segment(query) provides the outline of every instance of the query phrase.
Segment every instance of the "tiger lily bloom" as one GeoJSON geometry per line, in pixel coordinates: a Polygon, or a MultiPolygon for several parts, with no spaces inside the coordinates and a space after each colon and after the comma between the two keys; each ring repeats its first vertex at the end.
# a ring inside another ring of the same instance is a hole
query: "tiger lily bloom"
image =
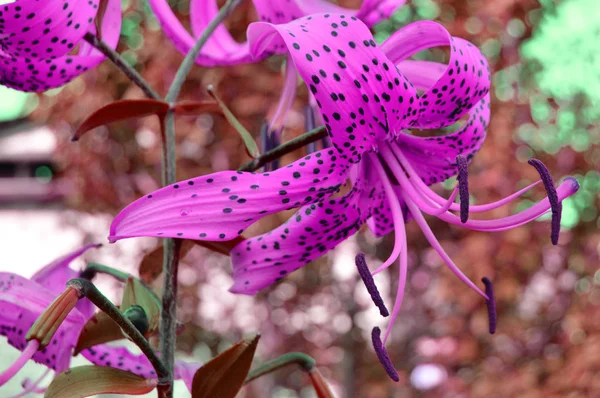
{"type": "MultiPolygon", "coordinates": [[[[85,298],[80,299],[61,324],[49,343],[45,347],[41,347],[41,342],[34,337],[28,341],[26,337],[31,327],[40,316],[57,298],[64,294],[66,282],[74,278],[83,277],[82,273],[69,268],[70,263],[89,249],[101,246],[97,244],[89,244],[48,264],[29,279],[9,272],[0,272],[0,334],[6,336],[10,345],[22,351],[21,355],[14,364],[0,374],[0,387],[9,380],[30,360],[40,363],[59,374],[69,368],[73,349],[86,322],[94,313],[94,305],[85,298]]],[[[82,355],[96,365],[113,367],[129,371],[148,378],[157,378],[154,370],[147,358],[142,354],[134,354],[124,347],[102,344],[83,350],[82,355]]],[[[175,379],[183,379],[190,390],[193,376],[200,364],[176,361],[175,379]]],[[[26,391],[35,391],[43,378],[26,386],[26,391]]]]}
{"type": "MultiPolygon", "coordinates": [[[[82,39],[87,32],[95,32],[94,20],[99,8],[99,0],[73,0],[59,4],[51,1],[25,0],[18,0],[0,6],[0,84],[22,91],[42,91],[62,86],[86,71],[99,65],[106,57],[82,39]],[[76,54],[70,54],[78,45],[79,49],[76,54]]],[[[115,49],[120,36],[121,20],[121,5],[119,0],[108,0],[102,19],[102,38],[111,48],[115,49]]]]}
{"type": "MultiPolygon", "coordinates": [[[[390,320],[392,326],[402,302],[407,272],[407,247],[405,223],[413,219],[450,269],[462,281],[485,299],[490,309],[495,309],[491,297],[465,276],[444,250],[425,220],[424,213],[453,224],[480,231],[495,232],[517,227],[553,210],[552,239],[556,244],[560,218],[560,202],[578,190],[575,178],[566,178],[556,189],[549,174],[540,161],[532,161],[542,178],[549,196],[521,213],[493,220],[469,219],[469,213],[484,212],[502,206],[537,184],[533,184],[498,202],[476,205],[468,204],[467,166],[483,143],[489,119],[489,99],[490,77],[486,60],[477,48],[467,41],[453,37],[439,24],[429,21],[416,22],[399,30],[380,46],[375,43],[366,25],[354,17],[338,14],[320,14],[305,17],[284,25],[261,23],[251,24],[248,33],[251,51],[258,56],[285,46],[304,80],[313,94],[333,147],[315,152],[295,162],[268,173],[220,172],[180,182],[163,188],[135,201],[118,214],[111,225],[109,240],[147,236],[223,241],[233,239],[263,216],[292,208],[301,208],[286,223],[268,233],[242,241],[231,250],[234,284],[230,291],[245,294],[254,294],[332,249],[366,224],[377,237],[395,231],[395,246],[391,255],[380,267],[362,278],[369,284],[371,276],[387,268],[399,258],[398,289],[390,320]],[[435,46],[450,46],[449,64],[406,60],[415,53],[435,46]],[[431,129],[451,126],[464,115],[469,118],[457,131],[444,136],[418,137],[410,134],[409,129],[431,129]],[[430,186],[457,175],[459,186],[447,199],[438,195],[430,186]],[[351,187],[342,197],[333,197],[349,179],[351,187]],[[453,203],[458,194],[461,203],[453,203]]],[[[384,346],[390,332],[390,327],[381,341],[379,330],[374,330],[373,337],[378,355],[392,376],[384,346]]]]}

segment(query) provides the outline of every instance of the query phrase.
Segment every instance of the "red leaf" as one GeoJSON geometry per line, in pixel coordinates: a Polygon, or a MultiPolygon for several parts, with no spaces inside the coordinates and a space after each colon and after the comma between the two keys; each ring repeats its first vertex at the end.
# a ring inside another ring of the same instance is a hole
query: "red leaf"
{"type": "Polygon", "coordinates": [[[155,115],[161,116],[165,114],[170,107],[166,102],[150,99],[140,99],[138,100],[119,100],[111,103],[99,109],[90,115],[79,127],[72,138],[72,141],[77,141],[85,133],[97,127],[114,122],[129,119],[155,115]]]}

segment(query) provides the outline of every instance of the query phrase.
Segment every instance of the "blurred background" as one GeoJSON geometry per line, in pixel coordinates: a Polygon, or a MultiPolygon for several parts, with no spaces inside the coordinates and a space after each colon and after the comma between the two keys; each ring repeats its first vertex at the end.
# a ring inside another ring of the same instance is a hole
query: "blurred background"
{"type": "MultiPolygon", "coordinates": [[[[376,267],[391,252],[392,236],[377,240],[365,229],[329,254],[254,297],[238,296],[226,292],[232,282],[228,257],[196,246],[184,258],[180,267],[179,320],[185,323],[185,331],[177,341],[181,358],[207,361],[250,332],[262,332],[256,361],[263,362],[290,351],[302,351],[316,358],[320,369],[340,397],[600,397],[600,271],[600,197],[600,57],[597,44],[600,33],[600,7],[596,0],[414,0],[374,28],[378,43],[412,20],[438,20],[453,34],[472,41],[486,54],[493,72],[492,118],[485,144],[469,168],[472,203],[495,201],[539,178],[535,170],[525,162],[533,155],[546,163],[556,181],[573,174],[581,183],[581,191],[564,202],[560,245],[551,246],[549,216],[504,234],[469,231],[427,218],[447,252],[473,281],[486,276],[494,281],[499,319],[496,335],[488,335],[485,303],[451,274],[414,224],[409,222],[409,283],[402,309],[387,347],[402,381],[392,383],[379,364],[369,341],[372,326],[386,327],[358,277],[352,257],[360,250],[366,253],[371,266],[376,267]]],[[[160,138],[157,119],[152,117],[114,124],[89,133],[76,144],[69,141],[74,130],[88,114],[116,99],[143,98],[143,93],[108,61],[62,88],[39,94],[24,94],[0,87],[0,228],[3,258],[0,269],[30,276],[38,268],[85,242],[106,242],[110,220],[124,205],[160,186],[160,138]]],[[[282,85],[282,58],[274,57],[257,64],[208,69],[196,66],[183,90],[181,99],[208,99],[205,87],[211,83],[249,130],[258,133],[265,116],[273,114],[282,85]]],[[[220,116],[177,117],[178,180],[236,167],[247,160],[239,136],[220,116]]],[[[163,35],[145,0],[123,0],[124,21],[119,51],[163,95],[183,58],[163,35]]],[[[303,372],[290,367],[253,382],[243,390],[243,397],[314,397],[311,385],[303,372]]],[[[137,274],[141,258],[160,244],[157,239],[128,239],[89,253],[84,257],[137,274]]],[[[305,87],[301,83],[293,109],[285,119],[284,141],[304,132],[305,87]]],[[[231,32],[242,41],[248,24],[257,18],[251,2],[246,0],[226,22],[231,32]]],[[[539,187],[514,204],[493,212],[494,217],[509,215],[544,197],[545,191],[539,187]]],[[[392,301],[398,271],[394,267],[375,278],[387,302],[392,301]]],[[[19,392],[21,379],[42,374],[42,366],[31,364],[17,378],[0,390],[0,397],[19,392]]],[[[261,233],[281,223],[290,214],[279,214],[251,227],[246,235],[261,233]]],[[[0,368],[6,368],[19,354],[2,339],[0,368]]],[[[118,301],[121,287],[110,279],[98,278],[98,283],[108,295],[118,301]]],[[[445,60],[443,48],[419,53],[418,59],[445,60]]],[[[185,1],[170,1],[186,24],[189,4],[185,1]]],[[[448,181],[439,191],[447,195],[455,181],[448,181]]],[[[294,161],[303,151],[285,156],[283,163],[294,161]]],[[[358,8],[360,0],[338,2],[358,8]]]]}

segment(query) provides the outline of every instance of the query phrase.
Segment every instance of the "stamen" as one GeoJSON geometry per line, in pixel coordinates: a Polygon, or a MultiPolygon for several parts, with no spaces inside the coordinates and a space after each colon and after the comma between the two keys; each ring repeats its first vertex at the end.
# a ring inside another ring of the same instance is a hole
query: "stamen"
{"type": "Polygon", "coordinates": [[[457,178],[459,186],[460,210],[460,214],[461,222],[466,223],[469,217],[469,198],[468,175],[468,168],[467,159],[461,155],[456,156],[456,161],[458,168],[458,176],[457,178]]]}
{"type": "Polygon", "coordinates": [[[370,271],[369,270],[366,262],[364,253],[358,253],[355,258],[355,263],[359,273],[372,299],[372,300],[379,309],[380,313],[383,317],[389,316],[389,312],[378,290],[370,271]]]}
{"type": "Polygon", "coordinates": [[[489,327],[489,333],[494,334],[496,330],[497,321],[497,317],[496,306],[493,287],[492,282],[486,277],[481,279],[485,286],[485,290],[488,297],[486,301],[488,311],[489,327]]]}
{"type": "Polygon", "coordinates": [[[400,380],[399,376],[395,368],[392,363],[390,358],[381,340],[381,332],[378,327],[374,327],[372,331],[372,342],[375,351],[379,360],[383,366],[390,378],[396,382],[400,380]]]}
{"type": "Polygon", "coordinates": [[[439,242],[436,238],[416,204],[405,194],[401,194],[401,198],[405,201],[414,219],[431,245],[444,261],[446,264],[455,275],[468,286],[487,300],[488,299],[487,295],[468,278],[456,265],[445,251],[439,242]]]}
{"type": "Polygon", "coordinates": [[[276,136],[279,137],[280,130],[283,126],[283,121],[287,113],[291,107],[295,98],[298,80],[296,68],[291,56],[288,56],[286,62],[285,76],[283,89],[275,112],[270,124],[272,130],[277,131],[276,136]]]}
{"type": "MultiPolygon", "coordinates": [[[[410,181],[420,194],[425,196],[434,202],[440,205],[447,203],[448,200],[440,196],[422,181],[408,160],[398,147],[397,145],[393,144],[394,150],[394,154],[397,158],[402,166],[406,171],[410,178],[410,181]]],[[[539,180],[504,198],[494,202],[480,205],[474,205],[469,207],[469,213],[475,213],[484,212],[492,210],[502,206],[512,201],[536,186],[543,181],[539,180]]],[[[460,209],[459,204],[451,203],[448,210],[455,211],[459,211],[460,209]]]]}
{"type": "Polygon", "coordinates": [[[393,253],[387,261],[372,274],[374,274],[385,268],[399,256],[399,268],[397,292],[388,326],[383,341],[384,345],[391,332],[393,325],[401,307],[406,284],[408,262],[405,223],[406,217],[403,210],[400,205],[400,202],[387,174],[382,164],[378,161],[376,156],[368,157],[372,162],[380,177],[381,182],[384,188],[392,214],[395,234],[395,240],[393,253]]]}
{"type": "Polygon", "coordinates": [[[535,168],[538,172],[546,190],[549,202],[550,202],[552,215],[551,226],[551,240],[553,245],[557,245],[559,237],[561,216],[562,212],[562,204],[558,199],[558,195],[552,178],[546,166],[538,159],[532,158],[527,162],[535,168]]]}
{"type": "MultiPolygon", "coordinates": [[[[307,105],[304,109],[305,123],[305,131],[307,132],[313,130],[316,126],[316,121],[315,116],[314,109],[311,105],[307,105]]],[[[316,142],[310,142],[306,147],[307,153],[312,153],[317,150],[317,146],[316,142]]]]}
{"type": "Polygon", "coordinates": [[[79,274],[79,278],[81,278],[90,281],[97,275],[97,270],[93,268],[86,268],[82,270],[81,270],[79,274]]]}
{"type": "Polygon", "coordinates": [[[10,367],[0,374],[0,386],[4,385],[7,382],[21,369],[34,355],[37,351],[40,346],[39,341],[35,340],[31,340],[14,363],[10,367]]]}

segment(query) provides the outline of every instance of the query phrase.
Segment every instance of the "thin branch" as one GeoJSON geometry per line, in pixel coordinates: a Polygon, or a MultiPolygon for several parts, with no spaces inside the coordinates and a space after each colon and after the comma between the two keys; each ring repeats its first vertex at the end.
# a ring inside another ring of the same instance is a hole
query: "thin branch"
{"type": "Polygon", "coordinates": [[[140,87],[147,97],[159,100],[163,100],[159,95],[139,73],[130,65],[115,51],[104,42],[92,33],[89,32],[84,35],[84,39],[103,54],[135,84],[140,87]]]}
{"type": "Polygon", "coordinates": [[[278,146],[262,155],[256,159],[252,159],[238,169],[238,171],[254,171],[262,167],[266,164],[281,157],[286,154],[303,147],[309,143],[314,142],[327,136],[327,132],[325,127],[321,126],[278,146]]]}
{"type": "Polygon", "coordinates": [[[76,288],[96,306],[114,320],[141,350],[149,360],[156,372],[159,384],[169,381],[169,372],[148,341],[138,330],[120,311],[113,303],[100,292],[92,282],[79,278],[68,281],[67,286],[72,286],[76,288]]]}
{"type": "MultiPolygon", "coordinates": [[[[168,382],[158,386],[157,390],[159,398],[171,398],[173,394],[173,381],[174,357],[176,341],[176,311],[178,266],[181,244],[181,240],[175,239],[165,239],[164,246],[163,269],[164,281],[161,320],[159,328],[160,332],[160,350],[161,356],[170,374],[168,382]]],[[[194,46],[188,53],[178,69],[164,101],[172,104],[176,101],[181,89],[201,50],[214,31],[240,2],[240,0],[228,0],[209,24],[198,39],[194,46]]],[[[168,185],[176,182],[176,142],[173,109],[167,112],[163,123],[164,133],[164,142],[163,185],[168,185]]]]}

